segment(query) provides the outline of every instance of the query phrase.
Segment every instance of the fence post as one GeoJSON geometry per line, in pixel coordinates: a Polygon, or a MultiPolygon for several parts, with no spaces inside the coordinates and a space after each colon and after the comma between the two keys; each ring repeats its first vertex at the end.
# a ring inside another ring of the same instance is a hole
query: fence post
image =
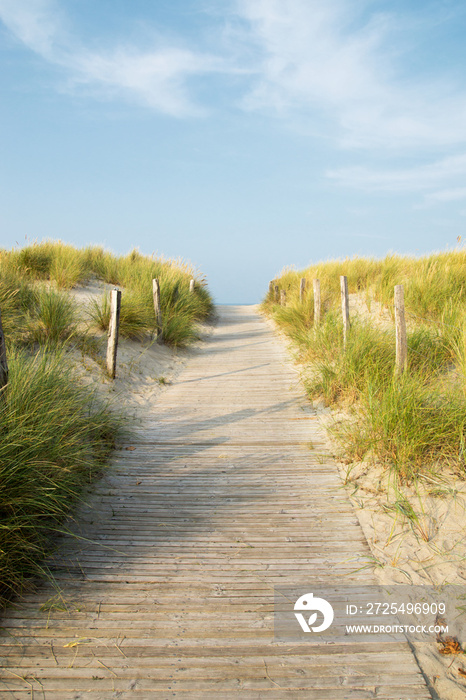
{"type": "Polygon", "coordinates": [[[404,299],[404,290],[403,285],[395,285],[394,290],[395,318],[396,336],[396,374],[401,374],[406,370],[407,364],[407,338],[405,314],[404,299]]]}
{"type": "Polygon", "coordinates": [[[313,279],[314,303],[314,326],[319,325],[321,320],[321,296],[320,279],[313,279]]]}
{"type": "Polygon", "coordinates": [[[274,299],[274,282],[270,280],[269,285],[268,296],[271,301],[275,300],[274,299]]]}
{"type": "Polygon", "coordinates": [[[276,285],[274,287],[274,299],[275,303],[278,303],[279,301],[279,287],[280,286],[276,285]]]}
{"type": "Polygon", "coordinates": [[[191,278],[189,288],[190,293],[193,293],[195,289],[195,280],[191,278]]]}
{"type": "Polygon", "coordinates": [[[347,277],[345,276],[340,276],[341,296],[342,311],[343,321],[343,330],[344,348],[346,345],[350,327],[349,304],[348,286],[347,277]]]}
{"type": "Polygon", "coordinates": [[[301,303],[304,299],[305,292],[306,286],[306,282],[305,278],[301,278],[300,285],[300,301],[301,303]]]}
{"type": "Polygon", "coordinates": [[[280,303],[282,306],[286,306],[286,291],[282,289],[280,293],[280,303]]]}
{"type": "Polygon", "coordinates": [[[5,396],[6,387],[8,382],[8,369],[5,340],[1,320],[1,313],[0,315],[0,397],[4,398],[5,396]]]}
{"type": "Polygon", "coordinates": [[[162,325],[162,318],[160,296],[160,286],[158,278],[153,278],[153,298],[155,315],[156,325],[156,334],[157,342],[162,342],[163,338],[162,325]]]}
{"type": "Polygon", "coordinates": [[[118,339],[120,315],[121,299],[121,291],[116,289],[111,291],[111,301],[110,318],[108,334],[107,355],[107,371],[110,377],[114,380],[116,372],[116,363],[118,339]]]}

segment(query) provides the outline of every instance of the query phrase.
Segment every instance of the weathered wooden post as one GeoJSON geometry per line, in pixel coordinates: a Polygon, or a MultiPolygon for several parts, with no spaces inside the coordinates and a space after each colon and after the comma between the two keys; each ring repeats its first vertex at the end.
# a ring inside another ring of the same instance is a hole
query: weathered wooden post
{"type": "Polygon", "coordinates": [[[280,286],[276,285],[274,287],[274,299],[275,303],[278,303],[279,301],[279,287],[280,286]]]}
{"type": "Polygon", "coordinates": [[[162,342],[163,338],[162,325],[162,315],[161,311],[160,290],[160,286],[158,278],[153,278],[153,298],[155,315],[156,325],[156,337],[158,342],[162,342]]]}
{"type": "Polygon", "coordinates": [[[189,291],[190,293],[194,293],[195,289],[195,280],[193,279],[190,280],[189,291]]]}
{"type": "Polygon", "coordinates": [[[299,299],[300,297],[300,302],[303,302],[304,299],[306,286],[306,282],[305,278],[301,278],[300,283],[300,292],[299,299]]]}
{"type": "Polygon", "coordinates": [[[110,377],[114,380],[116,372],[116,363],[118,339],[120,315],[121,299],[121,291],[116,289],[111,291],[111,301],[110,318],[108,334],[107,355],[107,371],[110,377]]]}
{"type": "Polygon", "coordinates": [[[314,305],[314,325],[316,326],[320,324],[321,318],[321,296],[320,279],[313,279],[314,305]]]}
{"type": "Polygon", "coordinates": [[[346,345],[350,327],[349,304],[348,286],[347,277],[345,276],[340,276],[341,295],[341,299],[343,322],[343,330],[344,348],[346,345]]]}
{"type": "Polygon", "coordinates": [[[270,280],[269,285],[268,293],[268,297],[272,302],[274,299],[274,282],[270,280]]]}
{"type": "Polygon", "coordinates": [[[401,374],[406,370],[407,364],[407,337],[404,302],[404,290],[403,285],[395,285],[394,290],[395,320],[396,334],[396,366],[395,368],[396,374],[401,374]]]}
{"type": "Polygon", "coordinates": [[[2,326],[1,319],[1,313],[0,316],[0,398],[5,398],[6,387],[8,383],[8,367],[7,360],[5,339],[2,326]]]}
{"type": "Polygon", "coordinates": [[[282,306],[286,306],[286,291],[282,289],[280,293],[280,303],[282,306]]]}

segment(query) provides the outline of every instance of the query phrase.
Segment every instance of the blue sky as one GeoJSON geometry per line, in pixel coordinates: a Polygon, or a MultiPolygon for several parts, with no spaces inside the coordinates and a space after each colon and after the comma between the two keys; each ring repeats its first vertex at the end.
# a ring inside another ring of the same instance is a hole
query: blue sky
{"type": "Polygon", "coordinates": [[[301,268],[314,261],[357,255],[382,256],[391,251],[418,254],[454,247],[464,233],[466,217],[466,4],[461,0],[174,0],[0,0],[0,246],[9,247],[44,238],[60,239],[78,245],[101,244],[120,254],[137,247],[143,252],[188,260],[206,275],[217,302],[255,303],[261,299],[271,279],[286,265],[301,268]]]}

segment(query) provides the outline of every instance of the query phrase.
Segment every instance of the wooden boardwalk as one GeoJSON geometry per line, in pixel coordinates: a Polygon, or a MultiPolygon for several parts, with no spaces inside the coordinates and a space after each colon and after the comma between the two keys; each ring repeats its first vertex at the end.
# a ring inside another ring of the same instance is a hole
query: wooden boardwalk
{"type": "Polygon", "coordinates": [[[424,699],[431,698],[407,643],[400,641],[354,642],[349,637],[331,645],[273,641],[273,586],[336,585],[340,580],[371,583],[370,569],[358,570],[370,553],[357,520],[341,486],[336,467],[323,449],[323,439],[283,345],[253,307],[220,307],[221,319],[209,341],[190,359],[177,380],[162,393],[133,441],[116,452],[112,467],[80,508],[75,529],[81,539],[64,538],[54,564],[60,595],[47,583],[3,618],[0,698],[53,700],[110,699],[159,700],[173,698],[224,700],[234,698],[334,700],[371,698],[424,699]]]}

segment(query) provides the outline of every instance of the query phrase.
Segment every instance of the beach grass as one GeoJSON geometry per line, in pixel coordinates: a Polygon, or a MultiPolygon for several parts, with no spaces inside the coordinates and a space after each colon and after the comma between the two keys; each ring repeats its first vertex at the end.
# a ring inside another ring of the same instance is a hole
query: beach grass
{"type": "Polygon", "coordinates": [[[306,388],[312,399],[322,398],[328,405],[347,413],[348,419],[335,424],[332,431],[348,460],[375,459],[408,481],[446,468],[466,477],[465,445],[466,429],[466,304],[465,251],[459,249],[418,258],[390,255],[383,259],[357,258],[319,263],[301,271],[286,269],[272,283],[286,291],[286,307],[276,303],[273,294],[268,293],[261,307],[291,339],[298,359],[303,364],[306,388]],[[398,374],[395,367],[394,285],[404,285],[408,335],[408,363],[406,372],[398,374]],[[346,346],[343,342],[340,282],[340,275],[347,276],[349,293],[367,304],[369,312],[364,315],[351,314],[351,325],[346,346]],[[323,318],[319,325],[314,324],[313,279],[321,280],[323,318]],[[369,311],[375,301],[385,310],[384,323],[375,323],[369,311]],[[301,278],[306,279],[306,292],[302,300],[299,293],[301,278]]]}
{"type": "MultiPolygon", "coordinates": [[[[6,313],[3,308],[7,304],[7,323],[15,308],[26,299],[26,305],[30,310],[30,319],[34,318],[33,300],[26,298],[26,292],[41,283],[52,286],[55,291],[68,290],[91,279],[97,279],[122,289],[121,333],[124,337],[137,338],[152,334],[155,328],[155,317],[152,292],[152,279],[159,279],[161,294],[161,309],[165,327],[163,335],[164,342],[174,347],[185,347],[197,338],[196,324],[213,316],[214,306],[204,277],[189,264],[182,260],[171,260],[142,255],[136,248],[126,255],[117,256],[99,246],[79,249],[59,241],[45,241],[40,243],[34,243],[19,250],[0,250],[0,273],[7,270],[9,282],[0,282],[0,297],[2,316],[6,313]],[[8,301],[8,293],[18,296],[18,300],[8,301]],[[194,291],[190,292],[190,280],[195,279],[194,291]]],[[[104,330],[108,329],[109,309],[108,300],[104,300],[91,307],[91,318],[97,326],[104,330]]],[[[37,320],[35,335],[44,338],[46,334],[37,330],[41,323],[37,320]]],[[[58,312],[57,296],[52,297],[58,312]]],[[[43,298],[38,307],[45,309],[43,298]]]]}
{"type": "Polygon", "coordinates": [[[91,390],[77,384],[64,352],[40,349],[33,357],[27,350],[14,350],[9,352],[9,382],[0,400],[0,470],[2,487],[0,493],[0,603],[4,603],[11,595],[23,591],[33,577],[43,572],[42,563],[51,546],[51,537],[79,497],[83,486],[99,473],[112,447],[121,422],[120,417],[107,406],[100,404],[91,390]]]}

